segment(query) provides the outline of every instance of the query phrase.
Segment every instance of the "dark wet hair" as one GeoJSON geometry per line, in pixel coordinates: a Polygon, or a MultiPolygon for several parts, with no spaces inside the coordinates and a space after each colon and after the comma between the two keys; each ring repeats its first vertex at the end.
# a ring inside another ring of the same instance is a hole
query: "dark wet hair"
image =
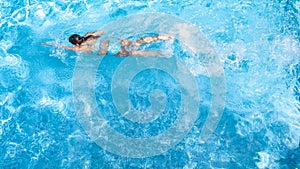
{"type": "Polygon", "coordinates": [[[74,45],[81,45],[84,41],[84,37],[81,36],[77,34],[74,34],[69,37],[69,42],[73,44],[74,45]]]}
{"type": "Polygon", "coordinates": [[[73,44],[74,45],[80,45],[85,41],[91,38],[96,38],[94,39],[101,37],[99,36],[95,36],[91,35],[84,37],[81,36],[77,34],[74,34],[69,37],[69,42],[73,44]]]}

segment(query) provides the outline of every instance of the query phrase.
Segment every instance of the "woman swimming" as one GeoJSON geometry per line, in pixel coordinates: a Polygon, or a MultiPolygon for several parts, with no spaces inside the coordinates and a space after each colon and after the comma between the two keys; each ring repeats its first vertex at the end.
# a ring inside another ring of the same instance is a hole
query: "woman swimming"
{"type": "MultiPolygon", "coordinates": [[[[75,51],[79,51],[89,53],[95,52],[99,55],[106,55],[108,51],[109,47],[109,42],[108,40],[102,41],[97,45],[97,41],[100,36],[104,33],[102,30],[100,30],[93,32],[89,32],[87,33],[83,36],[77,35],[79,34],[74,34],[69,37],[69,42],[73,44],[75,46],[67,46],[59,45],[49,42],[51,43],[42,43],[42,45],[49,46],[53,46],[63,48],[69,50],[75,51]]],[[[150,51],[138,50],[138,47],[142,45],[144,43],[150,43],[162,40],[170,40],[171,38],[170,36],[166,35],[157,35],[159,36],[144,37],[136,41],[131,41],[127,39],[120,39],[120,46],[121,44],[120,50],[116,53],[113,55],[118,56],[157,56],[161,54],[160,52],[156,51],[150,51]]]]}

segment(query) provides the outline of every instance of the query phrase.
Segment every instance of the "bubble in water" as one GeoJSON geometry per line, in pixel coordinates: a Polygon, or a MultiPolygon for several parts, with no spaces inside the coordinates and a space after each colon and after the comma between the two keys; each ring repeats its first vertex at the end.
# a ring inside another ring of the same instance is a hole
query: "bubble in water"
{"type": "Polygon", "coordinates": [[[2,58],[6,56],[7,54],[7,53],[4,49],[0,47],[0,58],[2,58]]]}
{"type": "Polygon", "coordinates": [[[257,168],[261,168],[263,169],[268,167],[269,165],[269,161],[270,155],[266,152],[258,152],[258,154],[260,158],[260,162],[258,162],[255,164],[259,167],[257,168]]]}
{"type": "Polygon", "coordinates": [[[13,12],[12,16],[15,20],[19,22],[19,23],[22,22],[26,21],[27,17],[27,13],[26,8],[21,8],[13,12]]]}
{"type": "Polygon", "coordinates": [[[0,57],[0,71],[1,69],[0,76],[1,76],[0,83],[5,89],[6,87],[6,91],[9,91],[17,89],[19,85],[20,85],[22,80],[27,78],[29,74],[29,68],[27,67],[27,63],[21,59],[22,58],[18,55],[15,55],[9,54],[4,57],[0,57]]]}
{"type": "Polygon", "coordinates": [[[0,58],[0,67],[5,67],[12,68],[18,65],[20,65],[20,61],[21,63],[19,56],[14,56],[16,55],[8,54],[10,55],[6,55],[5,57],[0,58]]]}
{"type": "Polygon", "coordinates": [[[45,70],[41,70],[39,74],[38,73],[38,77],[42,83],[47,84],[51,84],[55,83],[56,79],[55,77],[55,73],[54,69],[47,69],[45,70]]]}
{"type": "Polygon", "coordinates": [[[52,16],[53,12],[53,8],[49,3],[43,2],[45,3],[41,3],[33,5],[29,7],[29,14],[28,18],[30,18],[31,24],[35,26],[41,26],[47,22],[47,18],[50,18],[52,16]]]}
{"type": "Polygon", "coordinates": [[[86,4],[82,1],[78,1],[80,2],[73,2],[68,5],[67,10],[68,11],[66,11],[68,15],[75,16],[77,17],[82,15],[84,11],[88,10],[87,9],[86,4]]]}

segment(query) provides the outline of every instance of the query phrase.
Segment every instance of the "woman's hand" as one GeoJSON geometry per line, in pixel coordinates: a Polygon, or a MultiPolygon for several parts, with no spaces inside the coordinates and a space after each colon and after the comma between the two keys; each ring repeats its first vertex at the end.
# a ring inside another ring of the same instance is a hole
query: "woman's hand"
{"type": "Polygon", "coordinates": [[[41,45],[45,46],[49,46],[58,47],[61,46],[53,42],[42,42],[41,45]]]}

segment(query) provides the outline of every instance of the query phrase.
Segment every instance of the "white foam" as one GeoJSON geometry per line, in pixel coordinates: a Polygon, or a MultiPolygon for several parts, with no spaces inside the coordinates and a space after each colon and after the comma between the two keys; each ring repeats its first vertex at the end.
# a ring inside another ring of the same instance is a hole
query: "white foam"
{"type": "Polygon", "coordinates": [[[21,61],[20,57],[16,55],[9,54],[4,57],[0,57],[0,67],[12,67],[20,65],[21,61]]]}
{"type": "Polygon", "coordinates": [[[266,152],[258,152],[258,154],[260,157],[260,162],[256,162],[257,167],[261,169],[269,168],[268,167],[270,162],[269,157],[270,159],[270,155],[266,152]]]}

